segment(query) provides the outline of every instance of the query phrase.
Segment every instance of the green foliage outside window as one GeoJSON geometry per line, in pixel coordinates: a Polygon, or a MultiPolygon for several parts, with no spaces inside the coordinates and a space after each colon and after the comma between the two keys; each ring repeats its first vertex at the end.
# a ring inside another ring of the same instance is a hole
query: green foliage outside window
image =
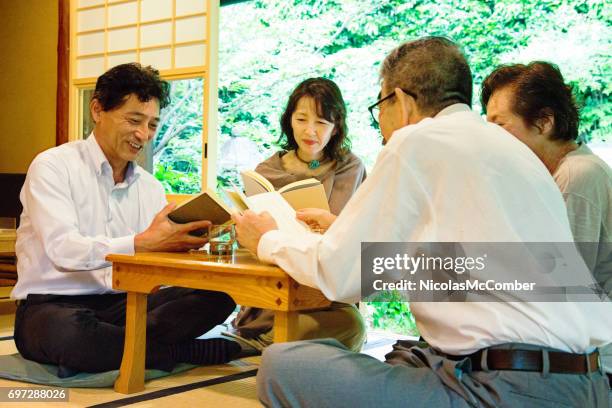
{"type": "Polygon", "coordinates": [[[203,91],[203,79],[190,79],[171,81],[171,105],[162,111],[160,117],[159,130],[156,135],[153,145],[153,164],[155,177],[163,183],[166,193],[181,194],[193,194],[201,191],[202,137],[203,91]]]}
{"type": "Polygon", "coordinates": [[[397,291],[383,292],[377,295],[376,299],[370,299],[370,301],[365,303],[366,307],[366,318],[370,326],[375,329],[387,330],[405,335],[418,336],[418,331],[415,319],[410,310],[409,303],[405,301],[397,291]]]}

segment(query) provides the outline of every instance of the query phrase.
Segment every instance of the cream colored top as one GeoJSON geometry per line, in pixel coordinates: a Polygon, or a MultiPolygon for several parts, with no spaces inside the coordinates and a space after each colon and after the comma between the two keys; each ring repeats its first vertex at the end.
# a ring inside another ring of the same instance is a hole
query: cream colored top
{"type": "Polygon", "coordinates": [[[596,279],[606,292],[612,296],[612,169],[584,144],[568,154],[563,158],[553,176],[563,195],[567,208],[570,225],[579,250],[588,267],[593,273],[596,279]]]}

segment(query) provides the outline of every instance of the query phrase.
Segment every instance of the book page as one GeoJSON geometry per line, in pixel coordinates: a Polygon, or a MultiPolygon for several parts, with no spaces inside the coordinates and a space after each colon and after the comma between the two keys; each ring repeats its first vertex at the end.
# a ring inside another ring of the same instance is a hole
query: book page
{"type": "Polygon", "coordinates": [[[314,178],[311,178],[302,180],[290,183],[278,189],[278,190],[282,195],[282,193],[299,189],[306,188],[318,185],[321,185],[320,181],[314,178]]]}
{"type": "Polygon", "coordinates": [[[262,193],[268,192],[275,191],[273,185],[264,177],[258,173],[251,170],[240,172],[243,182],[245,189],[246,197],[262,193]]]}
{"type": "Polygon", "coordinates": [[[304,208],[317,208],[330,211],[329,205],[324,187],[321,183],[318,183],[309,187],[288,191],[282,193],[283,198],[296,210],[304,208]]]}
{"type": "Polygon", "coordinates": [[[269,212],[276,222],[280,231],[294,234],[298,234],[310,232],[308,225],[296,219],[296,215],[295,211],[279,193],[275,191],[247,197],[247,203],[250,209],[258,213],[265,211],[269,212]]]}
{"type": "Polygon", "coordinates": [[[232,189],[226,189],[222,190],[228,202],[230,202],[234,210],[240,213],[244,212],[248,208],[247,199],[243,192],[235,185],[232,182],[232,189]]]}

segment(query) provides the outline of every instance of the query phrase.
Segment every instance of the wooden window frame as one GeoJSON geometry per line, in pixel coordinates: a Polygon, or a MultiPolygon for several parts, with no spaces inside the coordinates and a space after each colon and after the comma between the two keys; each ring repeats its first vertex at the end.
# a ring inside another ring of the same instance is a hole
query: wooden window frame
{"type": "MultiPolygon", "coordinates": [[[[216,187],[217,138],[217,116],[218,58],[214,57],[218,55],[219,3],[215,0],[206,0],[206,11],[177,17],[173,6],[173,18],[156,21],[146,21],[145,25],[157,22],[178,20],[198,16],[206,16],[207,26],[204,41],[175,43],[175,29],[173,29],[173,40],[172,47],[194,43],[203,43],[207,48],[204,66],[159,70],[163,79],[168,80],[203,78],[204,82],[202,137],[202,172],[201,189],[216,187]]],[[[76,49],[76,35],[74,29],[76,22],[76,0],[59,0],[58,57],[56,125],[56,145],[79,139],[80,115],[82,111],[80,93],[81,89],[94,87],[96,78],[76,78],[75,57],[69,52],[76,49]]],[[[113,5],[134,2],[141,5],[141,0],[123,0],[112,3],[113,5]]],[[[99,6],[78,8],[78,10],[101,7],[99,6]]],[[[127,25],[137,27],[141,24],[138,20],[136,24],[127,25]]],[[[174,67],[174,51],[171,58],[174,67]]],[[[160,46],[142,47],[153,49],[160,46]]],[[[135,51],[139,54],[141,47],[135,51]]],[[[139,47],[140,35],[137,39],[139,47]]]]}

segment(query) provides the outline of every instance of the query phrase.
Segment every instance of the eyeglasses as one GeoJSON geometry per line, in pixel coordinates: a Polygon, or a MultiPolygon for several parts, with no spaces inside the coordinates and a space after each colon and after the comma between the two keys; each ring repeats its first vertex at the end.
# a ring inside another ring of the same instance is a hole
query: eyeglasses
{"type": "MultiPolygon", "coordinates": [[[[395,96],[395,92],[392,92],[386,96],[381,99],[381,93],[378,94],[378,99],[375,103],[368,107],[370,113],[373,121],[375,125],[379,125],[378,119],[380,108],[380,104],[385,101],[395,96]]],[[[413,97],[416,101],[417,95],[412,92],[406,90],[401,87],[401,90],[408,95],[413,97]]]]}

